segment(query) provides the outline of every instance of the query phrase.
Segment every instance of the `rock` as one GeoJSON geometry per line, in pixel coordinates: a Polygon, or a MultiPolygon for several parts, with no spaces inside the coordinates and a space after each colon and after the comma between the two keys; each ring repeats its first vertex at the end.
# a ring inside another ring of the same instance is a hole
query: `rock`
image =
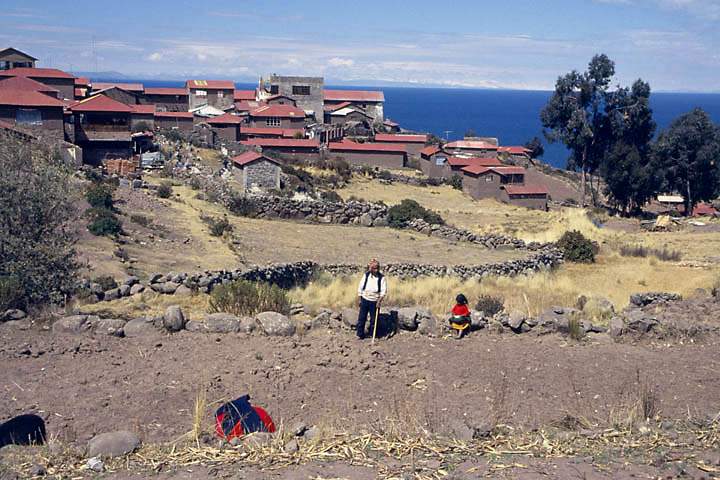
{"type": "Polygon", "coordinates": [[[95,332],[112,336],[116,336],[120,337],[124,336],[124,327],[127,322],[121,319],[102,319],[95,323],[95,332]]]}
{"type": "Polygon", "coordinates": [[[304,306],[299,303],[295,303],[290,306],[290,314],[291,316],[295,315],[299,315],[303,313],[304,313],[304,306]]]}
{"type": "Polygon", "coordinates": [[[123,282],[123,284],[131,287],[139,283],[139,278],[136,276],[128,276],[123,282]]]}
{"type": "Polygon", "coordinates": [[[514,311],[510,313],[508,320],[508,326],[515,331],[519,331],[521,326],[525,321],[526,318],[524,314],[518,311],[514,311]]]}
{"type": "Polygon", "coordinates": [[[260,327],[266,335],[273,336],[290,336],[295,333],[296,327],[294,323],[285,315],[275,312],[262,312],[255,317],[260,327]]]}
{"type": "Polygon", "coordinates": [[[159,282],[163,279],[163,275],[158,273],[153,273],[149,276],[148,283],[151,284],[157,283],[159,282]]]}
{"type": "Polygon", "coordinates": [[[131,287],[127,285],[121,285],[118,289],[118,290],[120,297],[126,297],[130,295],[130,293],[131,287]]]}
{"type": "Polygon", "coordinates": [[[371,227],[373,224],[373,220],[372,216],[368,213],[364,213],[366,214],[361,215],[359,220],[361,225],[365,227],[371,227]]]}
{"type": "Polygon", "coordinates": [[[619,337],[624,333],[625,329],[625,324],[622,318],[615,316],[617,317],[612,317],[609,323],[609,332],[610,336],[615,337],[619,337]]]}
{"type": "Polygon", "coordinates": [[[91,324],[87,321],[88,317],[87,315],[75,315],[73,316],[63,317],[55,322],[52,327],[53,333],[60,333],[77,334],[85,332],[91,328],[91,324]]]}
{"type": "Polygon", "coordinates": [[[320,434],[320,429],[316,426],[311,426],[304,431],[303,438],[307,441],[312,441],[319,438],[320,434]]]}
{"type": "Polygon", "coordinates": [[[295,439],[291,439],[290,441],[285,444],[284,448],[283,448],[285,453],[289,454],[293,454],[299,451],[299,447],[298,443],[295,439]]]}
{"type": "Polygon", "coordinates": [[[375,218],[373,221],[373,226],[378,227],[387,227],[389,224],[386,216],[382,216],[375,218]]]}
{"type": "Polygon", "coordinates": [[[289,431],[295,436],[303,436],[305,432],[306,432],[308,428],[306,424],[303,422],[298,422],[294,424],[294,425],[289,431]]]}
{"type": "Polygon", "coordinates": [[[101,459],[97,457],[93,457],[89,459],[88,459],[86,463],[86,467],[90,470],[94,471],[95,472],[102,472],[104,469],[104,464],[101,459]]]}
{"type": "Polygon", "coordinates": [[[358,310],[354,308],[344,308],[341,313],[342,323],[348,327],[355,329],[357,326],[357,322],[359,314],[358,310]]]}
{"type": "Polygon", "coordinates": [[[466,442],[472,441],[473,439],[474,433],[473,429],[460,420],[456,419],[450,421],[449,428],[449,433],[454,439],[466,442]]]}
{"type": "Polygon", "coordinates": [[[125,337],[138,337],[145,336],[149,334],[157,333],[158,331],[152,320],[142,317],[131,320],[125,324],[123,329],[125,337]]]}
{"type": "MultiPolygon", "coordinates": [[[[417,329],[419,322],[421,318],[421,309],[414,307],[402,307],[397,310],[398,314],[398,323],[400,328],[407,330],[413,331],[417,329]]],[[[423,313],[426,311],[422,308],[423,313]]]]}
{"type": "Polygon", "coordinates": [[[87,455],[91,457],[111,458],[125,455],[132,452],[140,446],[140,440],[134,433],[127,431],[117,431],[115,432],[110,432],[97,435],[90,440],[88,444],[87,455]]]}
{"type": "Polygon", "coordinates": [[[190,321],[186,322],[185,329],[187,331],[196,333],[200,332],[201,333],[206,333],[207,331],[206,326],[204,322],[189,320],[190,321]]]}
{"type": "Polygon", "coordinates": [[[243,437],[242,442],[243,445],[250,448],[260,448],[269,445],[272,441],[273,437],[271,433],[263,432],[253,432],[243,437]]]}
{"type": "Polygon", "coordinates": [[[330,312],[324,311],[315,316],[311,321],[311,329],[322,328],[330,328],[332,319],[330,312]]]}
{"type": "Polygon", "coordinates": [[[132,286],[129,293],[131,296],[134,295],[141,293],[145,290],[145,286],[139,283],[132,286]]]}
{"type": "Polygon", "coordinates": [[[39,464],[35,464],[30,468],[29,472],[31,476],[36,477],[41,476],[45,476],[47,472],[44,466],[43,466],[39,464]]]}
{"type": "Polygon", "coordinates": [[[103,297],[104,301],[112,301],[117,299],[120,298],[120,293],[119,288],[116,288],[105,291],[103,297]]]}
{"type": "Polygon", "coordinates": [[[179,285],[181,286],[178,286],[174,293],[175,295],[180,296],[190,296],[193,294],[193,290],[190,288],[184,285],[179,285]]]}
{"type": "Polygon", "coordinates": [[[433,336],[437,333],[438,327],[435,317],[432,316],[428,317],[422,317],[418,325],[418,332],[424,335],[433,336]]]}
{"type": "Polygon", "coordinates": [[[163,317],[163,327],[167,330],[171,332],[176,332],[182,330],[185,326],[186,320],[180,306],[176,305],[172,305],[167,308],[163,317]]]}
{"type": "Polygon", "coordinates": [[[226,313],[214,313],[206,315],[205,320],[205,329],[210,333],[235,333],[240,331],[240,319],[234,315],[226,313]]]}
{"type": "Polygon", "coordinates": [[[177,290],[180,285],[174,282],[166,282],[162,283],[156,283],[151,285],[152,289],[159,293],[168,294],[174,294],[177,290]]]}
{"type": "Polygon", "coordinates": [[[484,328],[487,324],[487,320],[485,317],[484,312],[475,310],[471,310],[471,329],[479,329],[484,328]]]}
{"type": "Polygon", "coordinates": [[[253,332],[256,328],[257,324],[256,320],[252,317],[245,316],[240,318],[239,332],[242,333],[249,334],[253,332]]]}
{"type": "Polygon", "coordinates": [[[0,317],[0,321],[13,321],[20,320],[26,317],[26,313],[22,310],[16,309],[9,309],[4,312],[0,317]]]}

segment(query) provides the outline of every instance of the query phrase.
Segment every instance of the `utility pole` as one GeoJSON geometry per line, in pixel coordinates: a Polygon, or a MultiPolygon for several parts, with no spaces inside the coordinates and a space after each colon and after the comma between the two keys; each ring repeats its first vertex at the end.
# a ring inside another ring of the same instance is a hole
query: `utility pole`
{"type": "Polygon", "coordinates": [[[445,130],[447,131],[444,131],[446,139],[446,141],[449,140],[449,133],[450,133],[454,132],[450,130],[445,130]]]}

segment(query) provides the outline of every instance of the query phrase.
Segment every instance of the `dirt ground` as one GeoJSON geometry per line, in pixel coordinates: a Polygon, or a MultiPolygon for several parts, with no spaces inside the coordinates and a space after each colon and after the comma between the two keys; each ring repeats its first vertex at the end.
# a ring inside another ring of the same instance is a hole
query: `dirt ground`
{"type": "MultiPolygon", "coordinates": [[[[650,392],[660,419],[710,418],[720,413],[720,338],[710,337],[698,342],[616,343],[603,334],[578,345],[558,335],[532,336],[478,332],[461,341],[402,333],[374,344],[356,341],[348,330],[319,330],[296,338],[180,333],[172,335],[151,334],[143,338],[114,338],[102,336],[57,336],[29,323],[11,322],[0,325],[0,385],[5,399],[0,405],[0,419],[34,411],[46,418],[50,437],[80,447],[96,434],[119,429],[133,430],[147,443],[172,441],[191,429],[193,404],[200,391],[206,392],[208,403],[202,429],[212,431],[211,412],[222,402],[249,392],[253,401],[267,409],[279,425],[291,426],[299,421],[331,431],[338,429],[361,431],[399,424],[450,437],[488,429],[502,423],[529,431],[571,416],[602,427],[627,414],[643,392],[650,392]]],[[[476,478],[484,471],[505,478],[542,478],[560,467],[564,473],[588,469],[592,475],[573,478],[623,478],[612,473],[627,470],[636,475],[642,466],[630,468],[618,459],[608,472],[593,472],[593,462],[586,459],[553,461],[512,456],[505,468],[490,467],[486,459],[475,459],[468,467],[474,473],[455,478],[476,478]]],[[[308,466],[295,466],[274,478],[375,478],[373,468],[348,471],[342,462],[334,467],[321,462],[308,466]]],[[[168,478],[204,478],[214,476],[204,467],[195,474],[176,470],[168,478]]],[[[231,478],[273,478],[248,471],[246,476],[231,478]]],[[[122,474],[113,478],[142,478],[122,474]]]]}

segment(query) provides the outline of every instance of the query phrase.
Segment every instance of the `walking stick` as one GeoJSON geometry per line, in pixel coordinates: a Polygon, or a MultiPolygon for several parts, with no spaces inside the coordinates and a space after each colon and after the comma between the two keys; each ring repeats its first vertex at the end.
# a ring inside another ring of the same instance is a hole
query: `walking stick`
{"type": "Polygon", "coordinates": [[[379,304],[376,304],[376,310],[373,328],[373,334],[371,342],[371,345],[374,345],[374,340],[375,342],[377,328],[379,313],[380,308],[379,304]]]}

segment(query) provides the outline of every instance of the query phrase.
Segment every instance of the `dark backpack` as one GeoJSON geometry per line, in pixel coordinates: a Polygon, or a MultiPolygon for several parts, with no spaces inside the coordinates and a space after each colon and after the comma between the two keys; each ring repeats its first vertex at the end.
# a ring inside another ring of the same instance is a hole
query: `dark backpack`
{"type": "MultiPolygon", "coordinates": [[[[382,274],[378,272],[378,274],[377,282],[378,280],[377,289],[378,294],[381,290],[381,283],[383,276],[382,274]]],[[[365,290],[367,286],[368,280],[370,275],[369,271],[365,273],[365,274],[363,286],[363,290],[365,290]]]]}

